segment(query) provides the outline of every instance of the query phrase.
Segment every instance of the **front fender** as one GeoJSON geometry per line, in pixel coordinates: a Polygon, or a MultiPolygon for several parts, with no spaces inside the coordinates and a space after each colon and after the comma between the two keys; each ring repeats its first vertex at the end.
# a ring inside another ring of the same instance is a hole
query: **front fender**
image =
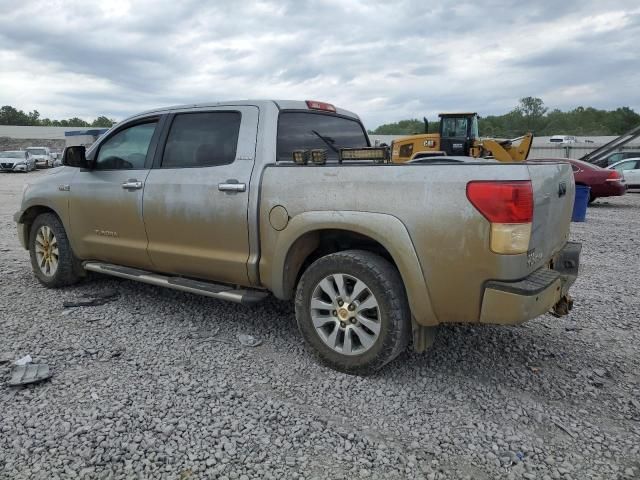
{"type": "Polygon", "coordinates": [[[60,219],[66,231],[69,232],[68,211],[68,186],[75,171],[66,171],[61,168],[59,172],[55,170],[31,183],[26,188],[23,195],[20,208],[14,215],[14,219],[17,225],[19,238],[24,247],[27,248],[26,241],[28,238],[28,225],[31,218],[30,212],[51,211],[55,213],[60,219]]]}
{"type": "Polygon", "coordinates": [[[330,229],[354,232],[368,237],[378,242],[389,252],[399,271],[403,281],[412,314],[418,323],[424,325],[435,325],[439,322],[433,310],[429,293],[415,249],[406,227],[399,219],[391,215],[378,213],[351,211],[311,211],[295,215],[289,222],[284,230],[278,232],[272,250],[271,263],[261,277],[277,298],[285,299],[290,296],[286,283],[286,272],[288,256],[295,242],[304,235],[317,231],[330,229]]]}

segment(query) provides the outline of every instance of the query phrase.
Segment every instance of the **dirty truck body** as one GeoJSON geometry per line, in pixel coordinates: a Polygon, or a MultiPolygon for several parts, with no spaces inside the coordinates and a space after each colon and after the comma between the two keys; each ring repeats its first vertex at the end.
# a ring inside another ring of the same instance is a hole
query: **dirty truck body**
{"type": "Polygon", "coordinates": [[[428,343],[429,331],[442,322],[518,324],[552,310],[565,315],[572,304],[567,293],[577,274],[580,245],[567,242],[575,188],[570,164],[501,163],[464,157],[425,164],[381,164],[363,160],[337,163],[339,147],[369,147],[369,141],[357,115],[325,104],[294,101],[245,101],[169,108],[140,114],[117,124],[80,158],[72,146],[63,166],[26,188],[20,210],[15,216],[22,245],[30,250],[35,275],[47,286],[58,287],[73,283],[88,270],[244,303],[261,300],[269,291],[282,300],[295,299],[297,323],[304,337],[321,360],[335,368],[352,373],[369,373],[389,362],[405,348],[413,332],[414,348],[423,349],[428,343]],[[299,165],[291,161],[293,149],[326,148],[328,163],[299,165]],[[204,136],[219,129],[219,138],[208,139],[204,136]]]}

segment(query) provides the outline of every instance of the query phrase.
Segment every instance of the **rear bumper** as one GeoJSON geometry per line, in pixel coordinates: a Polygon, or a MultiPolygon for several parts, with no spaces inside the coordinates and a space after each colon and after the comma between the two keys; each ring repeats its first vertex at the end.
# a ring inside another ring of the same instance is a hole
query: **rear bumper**
{"type": "Polygon", "coordinates": [[[591,194],[596,197],[600,197],[617,196],[624,195],[627,189],[627,185],[625,183],[617,182],[606,182],[606,183],[594,185],[591,188],[591,194]]]}
{"type": "Polygon", "coordinates": [[[480,323],[491,324],[519,324],[553,310],[559,315],[567,314],[571,304],[568,292],[578,275],[579,259],[581,248],[581,243],[568,242],[563,248],[551,261],[549,266],[540,269],[521,280],[514,282],[492,281],[486,282],[480,317],[480,323]]]}

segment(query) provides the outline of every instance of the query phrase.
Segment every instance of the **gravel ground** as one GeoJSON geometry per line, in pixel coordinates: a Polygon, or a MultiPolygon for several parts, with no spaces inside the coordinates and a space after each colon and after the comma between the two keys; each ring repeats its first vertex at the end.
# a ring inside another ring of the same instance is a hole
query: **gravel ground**
{"type": "Polygon", "coordinates": [[[582,273],[572,291],[577,305],[569,317],[557,319],[547,315],[519,327],[444,326],[430,354],[404,354],[372,379],[343,375],[317,365],[303,347],[291,305],[271,300],[256,307],[247,307],[103,276],[62,291],[46,290],[32,276],[27,252],[19,247],[12,219],[24,181],[44,173],[0,175],[0,351],[17,358],[27,354],[50,365],[54,376],[47,382],[20,389],[7,386],[9,366],[0,364],[0,477],[13,479],[64,478],[300,478],[534,479],[640,478],[639,306],[640,193],[598,202],[589,210],[587,223],[573,225],[573,237],[583,242],[582,273]],[[63,302],[115,288],[121,297],[103,306],[63,309],[63,302]],[[264,340],[257,348],[242,347],[236,339],[243,332],[264,340]]]}

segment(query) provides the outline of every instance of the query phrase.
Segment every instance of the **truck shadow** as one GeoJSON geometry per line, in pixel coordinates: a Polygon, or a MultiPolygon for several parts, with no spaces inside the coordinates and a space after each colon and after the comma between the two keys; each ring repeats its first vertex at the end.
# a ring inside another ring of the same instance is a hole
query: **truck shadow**
{"type": "MultiPolygon", "coordinates": [[[[591,381],[580,373],[585,365],[602,365],[609,370],[613,369],[612,359],[598,352],[584,348],[584,344],[577,345],[576,333],[567,333],[561,323],[536,320],[519,327],[450,325],[442,326],[433,346],[423,354],[407,351],[374,375],[365,379],[336,372],[318,364],[312,353],[305,347],[297,327],[292,303],[280,301],[272,297],[257,305],[245,306],[125,280],[97,276],[94,280],[75,287],[76,293],[87,294],[109,288],[118,290],[122,296],[110,307],[127,312],[126,318],[135,318],[136,328],[146,330],[150,345],[157,340],[154,335],[169,333],[176,349],[189,351],[205,338],[214,337],[212,350],[231,358],[242,353],[254,359],[256,365],[264,365],[255,373],[265,378],[288,375],[292,383],[308,389],[326,377],[337,378],[346,384],[365,382],[374,385],[384,383],[387,389],[394,386],[417,395],[430,383],[434,389],[456,385],[527,393],[548,401],[569,399],[578,403],[591,381]],[[240,346],[238,334],[249,334],[262,341],[262,345],[252,349],[240,346]],[[161,325],[165,332],[157,332],[156,322],[161,325]],[[284,365],[294,365],[293,369],[283,369],[284,365]]],[[[227,364],[232,368],[233,360],[227,364]]]]}

